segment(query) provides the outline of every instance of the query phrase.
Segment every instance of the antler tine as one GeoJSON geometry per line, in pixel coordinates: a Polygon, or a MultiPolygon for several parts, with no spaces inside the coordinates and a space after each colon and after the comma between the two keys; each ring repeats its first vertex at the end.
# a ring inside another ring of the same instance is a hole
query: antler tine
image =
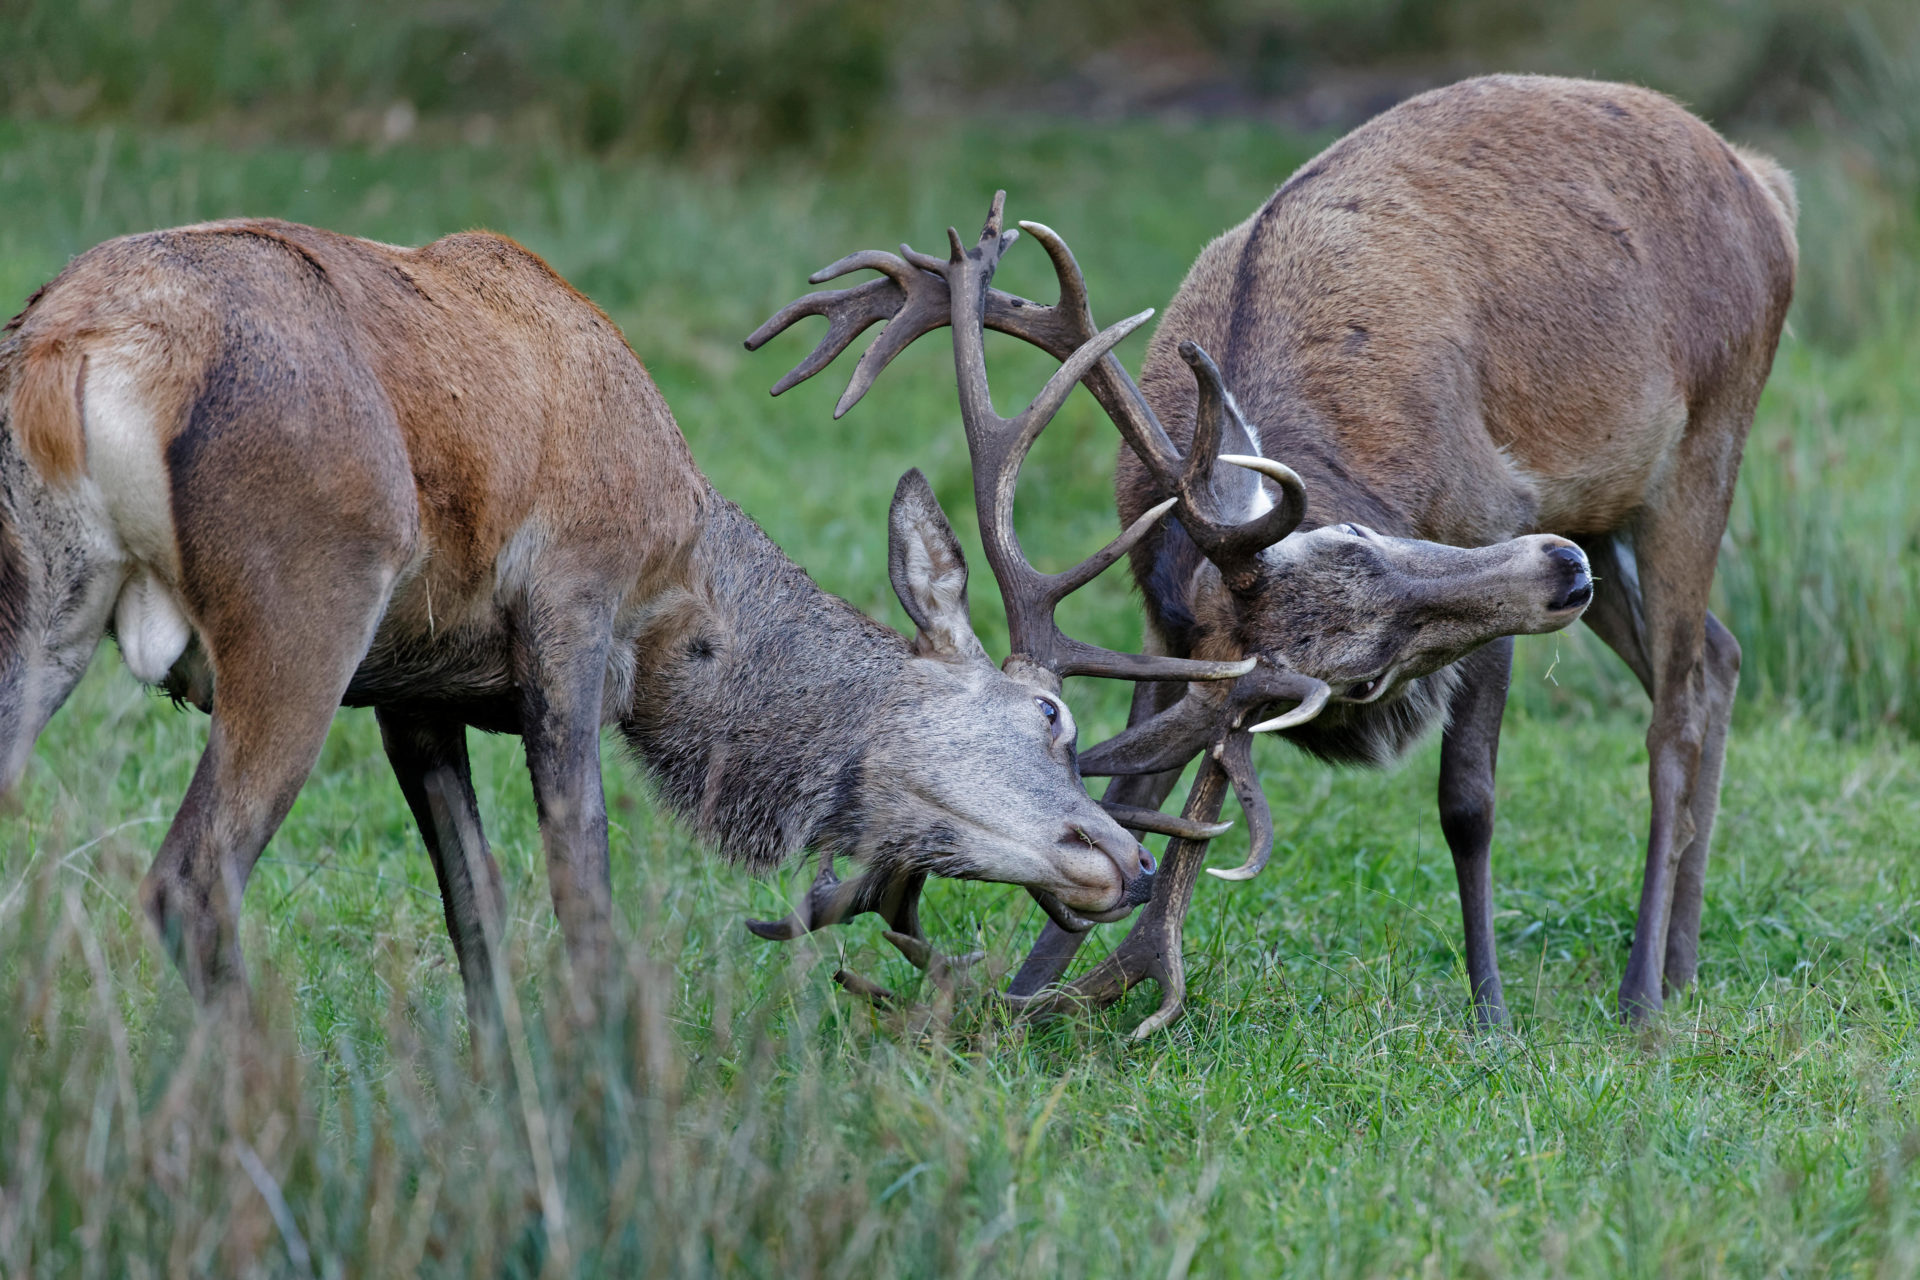
{"type": "Polygon", "coordinates": [[[1228,737],[1220,759],[1229,781],[1247,819],[1249,835],[1249,853],[1243,865],[1230,869],[1207,868],[1208,874],[1224,880],[1241,881],[1254,878],[1270,860],[1274,839],[1274,825],[1270,807],[1258,780],[1251,758],[1253,735],[1249,730],[1235,730],[1228,737]]]}
{"type": "MultiPolygon", "coordinates": [[[[1008,306],[994,307],[1003,295],[991,295],[987,323],[991,327],[1037,345],[1062,358],[1063,351],[1084,342],[1096,332],[1083,273],[1065,240],[1047,224],[1024,220],[1018,225],[1035,239],[1049,255],[1059,287],[1059,302],[1047,308],[1005,295],[1008,306]]],[[[1119,361],[1100,361],[1087,384],[1133,450],[1168,488],[1173,488],[1182,468],[1182,455],[1119,361]]]]}
{"type": "Polygon", "coordinates": [[[1178,352],[1194,373],[1198,390],[1194,433],[1177,489],[1182,501],[1181,521],[1202,551],[1218,567],[1231,588],[1245,590],[1257,576],[1258,553],[1289,535],[1299,524],[1306,513],[1306,489],[1297,474],[1282,464],[1249,455],[1217,453],[1227,419],[1235,420],[1243,437],[1252,440],[1216,364],[1197,343],[1182,341],[1178,352]],[[1226,519],[1218,512],[1212,488],[1213,470],[1217,457],[1254,471],[1274,481],[1281,491],[1281,502],[1246,519],[1226,519]]]}
{"type": "Polygon", "coordinates": [[[767,940],[790,941],[872,910],[884,915],[895,929],[910,932],[918,931],[917,904],[924,877],[890,870],[868,872],[848,881],[840,880],[833,868],[831,856],[823,855],[819,870],[800,906],[780,921],[747,920],[748,931],[767,940]]]}
{"type": "Polygon", "coordinates": [[[882,333],[863,354],[833,413],[837,419],[861,399],[889,362],[917,338],[949,323],[946,281],[926,269],[921,257],[902,245],[903,257],[877,250],[852,253],[808,277],[815,285],[860,270],[879,270],[883,277],[847,289],[812,292],[786,305],[744,340],[747,350],[755,350],[803,318],[816,315],[829,319],[829,330],[813,351],[774,385],[770,393],[777,396],[825,368],[867,328],[883,320],[888,322],[882,333]]]}
{"type": "Polygon", "coordinates": [[[968,250],[955,229],[948,228],[950,251],[945,273],[953,328],[956,381],[972,465],[983,546],[1006,603],[1014,655],[1059,677],[1080,674],[1135,679],[1223,680],[1243,673],[1251,664],[1210,662],[1114,652],[1066,637],[1054,621],[1054,609],[1065,596],[1109,566],[1142,538],[1164,509],[1142,517],[1099,553],[1061,574],[1041,574],[1024,556],[1013,523],[1014,497],[1021,468],[1034,443],[1077,384],[1108,357],[1113,347],[1151,318],[1151,310],[1132,316],[1083,340],[1020,415],[1007,419],[994,410],[985,362],[984,329],[992,277],[1003,254],[1020,233],[1003,229],[1004,191],[995,198],[979,240],[968,250]]]}
{"type": "Polygon", "coordinates": [[[1276,731],[1294,727],[1312,720],[1323,710],[1330,698],[1331,690],[1326,683],[1310,677],[1300,676],[1301,680],[1309,685],[1297,706],[1291,711],[1251,726],[1247,732],[1251,734],[1276,731]]]}
{"type": "Polygon", "coordinates": [[[1200,841],[1208,840],[1224,834],[1233,827],[1230,822],[1201,822],[1153,809],[1116,802],[1101,801],[1101,807],[1124,826],[1134,830],[1168,835],[1177,838],[1200,841]]]}
{"type": "Polygon", "coordinates": [[[1051,893],[1028,886],[1028,893],[1058,927],[1070,933],[1085,934],[1093,928],[1094,922],[1080,916],[1069,908],[1051,893]]]}
{"type": "Polygon", "coordinates": [[[1152,774],[1182,767],[1204,749],[1218,732],[1228,703],[1225,691],[1213,685],[1198,685],[1167,709],[1080,753],[1079,762],[1081,774],[1089,777],[1152,774]]]}
{"type": "MultiPolygon", "coordinates": [[[[1084,776],[1114,776],[1158,773],[1184,766],[1196,754],[1213,743],[1218,750],[1222,734],[1238,733],[1251,713],[1278,702],[1292,701],[1298,704],[1287,713],[1244,730],[1249,735],[1305,723],[1319,714],[1331,697],[1326,683],[1297,672],[1261,664],[1230,686],[1193,684],[1181,699],[1168,708],[1081,753],[1080,768],[1084,776]]],[[[1244,772],[1247,779],[1253,778],[1250,760],[1244,772]]]]}

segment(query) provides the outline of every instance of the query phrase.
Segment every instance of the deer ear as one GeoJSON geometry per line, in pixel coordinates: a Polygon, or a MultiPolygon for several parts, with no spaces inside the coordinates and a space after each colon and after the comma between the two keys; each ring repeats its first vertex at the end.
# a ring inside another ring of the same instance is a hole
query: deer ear
{"type": "Polygon", "coordinates": [[[919,629],[914,648],[922,655],[950,660],[989,660],[971,628],[966,591],[968,571],[962,550],[924,475],[917,468],[906,472],[897,486],[890,512],[889,574],[903,608],[919,629]]]}

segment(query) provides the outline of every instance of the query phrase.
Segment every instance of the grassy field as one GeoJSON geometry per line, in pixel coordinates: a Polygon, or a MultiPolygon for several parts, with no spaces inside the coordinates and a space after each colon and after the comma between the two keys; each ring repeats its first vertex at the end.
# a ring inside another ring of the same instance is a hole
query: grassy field
{"type": "MultiPolygon", "coordinates": [[[[236,1044],[201,1026],[133,916],[134,889],[197,759],[206,723],[137,689],[109,649],[43,740],[16,812],[0,825],[0,1275],[618,1275],[1913,1274],[1920,1269],[1920,1122],[1913,1105],[1920,968],[1919,519],[1906,496],[1920,480],[1918,330],[1889,303],[1843,349],[1804,306],[1762,408],[1723,561],[1721,610],[1749,655],[1704,925],[1702,984],[1647,1034],[1620,1029],[1610,1011],[1632,924],[1645,819],[1644,701],[1617,662],[1582,632],[1524,643],[1504,746],[1495,876],[1513,1035],[1467,1036],[1452,869],[1433,814],[1434,748],[1389,774],[1334,774],[1271,745],[1262,762],[1282,841],[1261,879],[1202,887],[1189,930],[1189,1016],[1146,1046],[1124,1040],[1151,993],[1088,1021],[1018,1028],[977,998],[933,1031],[849,1002],[828,979],[841,962],[911,992],[871,921],[783,948],[748,938],[742,916],[778,914],[796,886],[734,875],[656,813],[630,765],[606,751],[628,988],[601,1031],[582,1034],[549,1001],[556,939],[517,742],[476,737],[477,788],[509,886],[518,998],[505,1076],[481,1079],[466,1058],[456,974],[431,873],[365,713],[342,713],[320,766],[253,878],[243,927],[270,1034],[236,1044]]],[[[519,236],[610,311],[657,376],[706,470],[826,586],[899,626],[885,578],[884,505],[902,469],[923,466],[972,546],[967,476],[943,342],[909,354],[849,418],[831,422],[834,376],[770,402],[764,390],[806,347],[799,337],[748,357],[738,340],[825,262],[856,246],[936,245],[948,221],[970,226],[996,185],[1075,244],[1103,319],[1163,302],[1206,237],[1244,216],[1313,146],[1245,124],[1044,127],[1011,121],[954,133],[882,137],[857,169],[704,170],[481,146],[232,149],[209,137],[0,123],[0,298],[22,298],[73,253],[115,233],[230,213],[276,214],[406,243],[481,224],[519,236]]],[[[1020,505],[1025,538],[1044,565],[1088,550],[1110,533],[1113,431],[1081,395],[1042,440],[1020,505]]],[[[1863,242],[1883,194],[1816,167],[1804,189],[1809,292],[1831,275],[1896,280],[1912,233],[1863,242]]],[[[946,884],[931,892],[930,929],[953,950],[982,940],[998,973],[1040,923],[1022,894],[946,884]]],[[[1135,640],[1135,611],[1117,574],[1073,602],[1070,627],[1109,644],[1135,640]]],[[[1044,359],[991,344],[1002,407],[1043,378],[1044,359]]],[[[1119,726],[1123,690],[1070,688],[1090,739],[1119,726]]],[[[1003,273],[1009,288],[1043,291],[1045,259],[1023,246],[1003,273]]],[[[976,622],[991,649],[1003,631],[990,583],[976,585],[976,622]]]]}

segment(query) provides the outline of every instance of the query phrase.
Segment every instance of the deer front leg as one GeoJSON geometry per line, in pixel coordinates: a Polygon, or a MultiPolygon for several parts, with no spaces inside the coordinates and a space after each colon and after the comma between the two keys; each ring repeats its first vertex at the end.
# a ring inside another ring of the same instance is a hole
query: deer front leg
{"type": "Polygon", "coordinates": [[[387,755],[428,850],[442,894],[443,908],[462,976],[470,1022],[476,1031],[499,1023],[493,972],[498,961],[505,902],[500,872],[485,837],[472,784],[464,723],[442,713],[388,706],[376,710],[387,755]]]}
{"type": "MultiPolygon", "coordinates": [[[[519,615],[515,632],[515,673],[521,700],[521,731],[539,819],[551,893],[572,968],[576,994],[589,1001],[595,1000],[611,948],[611,885],[607,820],[599,753],[602,706],[611,641],[612,604],[595,599],[536,594],[519,615]]],[[[565,571],[549,568],[541,571],[555,578],[565,571]]]]}
{"type": "Polygon", "coordinates": [[[1510,678],[1513,642],[1509,637],[1493,641],[1458,663],[1462,678],[1452,697],[1448,724],[1443,740],[1438,789],[1441,824],[1455,864],[1463,922],[1466,962],[1476,1022],[1484,1028],[1508,1022],[1494,939],[1491,868],[1491,848],[1495,809],[1495,775],[1500,731],[1510,678]]]}

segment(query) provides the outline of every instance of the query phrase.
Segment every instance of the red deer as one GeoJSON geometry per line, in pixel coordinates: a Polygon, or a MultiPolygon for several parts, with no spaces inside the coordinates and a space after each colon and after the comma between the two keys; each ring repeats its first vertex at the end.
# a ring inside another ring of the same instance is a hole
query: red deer
{"type": "Polygon", "coordinates": [[[141,891],[142,904],[198,997],[213,1003],[246,991],[234,920],[249,873],[313,767],[336,706],[373,706],[397,777],[433,860],[471,1009],[488,1008],[504,900],[469,778],[467,727],[523,737],[554,902],[577,977],[602,964],[610,928],[609,848],[599,760],[600,729],[616,723],[669,806],[733,860],[763,870],[805,847],[853,856],[898,876],[948,875],[1022,883],[1064,918],[1125,914],[1150,889],[1151,858],[1082,788],[1057,672],[1098,671],[1159,679],[1235,677],[1248,666],[1113,654],[1068,640],[1052,626],[1052,604],[1132,546],[1152,520],[1028,600],[1006,674],[991,664],[970,627],[963,554],[924,478],[909,471],[892,502],[890,577],[919,633],[911,643],[822,591],[699,472],[664,400],[611,321],[528,250],[493,234],[462,234],[407,250],[278,221],[228,221],[122,238],[81,255],[0,333],[0,793],[17,783],[38,734],[77,682],[103,633],[113,633],[133,674],[212,714],[208,746],[141,891]]]}
{"type": "MultiPolygon", "coordinates": [[[[1642,1020],[1694,977],[1705,870],[1740,648],[1706,603],[1745,437],[1784,322],[1796,268],[1792,180],[1772,160],[1734,147],[1665,96],[1628,86],[1506,75],[1465,82],[1411,99],[1344,137],[1293,175],[1257,213],[1203,250],[1153,336],[1139,388],[1115,358],[1099,363],[1085,382],[1124,434],[1115,487],[1123,520],[1172,495],[1180,505],[1131,555],[1153,652],[1261,662],[1236,688],[1140,685],[1129,731],[1083,756],[1084,774],[1118,774],[1108,799],[1146,808],[1161,804],[1185,763],[1212,745],[1186,814],[1211,818],[1231,782],[1255,830],[1248,875],[1264,861],[1271,835],[1241,722],[1269,699],[1255,684],[1269,670],[1325,685],[1325,711],[1278,726],[1296,745],[1336,763],[1386,764],[1441,725],[1440,820],[1458,872],[1472,1002],[1483,1023],[1506,1019],[1494,939],[1490,860],[1498,737],[1515,635],[1584,618],[1636,673],[1654,703],[1648,741],[1652,810],[1638,924],[1619,995],[1623,1015],[1642,1020]],[[1207,454],[1223,437],[1229,450],[1263,460],[1271,488],[1230,466],[1199,486],[1182,454],[1207,454]],[[1222,513],[1290,513],[1271,540],[1233,538],[1222,513]],[[1529,581],[1550,586],[1536,625],[1518,625],[1509,591],[1529,581]],[[1529,557],[1559,567],[1514,577],[1529,557]]],[[[976,321],[1064,356],[1094,331],[1083,284],[1064,242],[1026,223],[1053,255],[1063,293],[1054,308],[986,289],[984,274],[911,252],[884,279],[808,303],[818,313],[897,316],[861,360],[841,412],[914,337],[939,326],[955,279],[986,296],[976,321]]],[[[1145,1030],[1178,1015],[1180,930],[1202,848],[1177,840],[1162,863],[1152,905],[1105,963],[1040,1002],[1108,1001],[1145,976],[1161,981],[1164,1005],[1145,1030]]],[[[1080,937],[1050,926],[1011,989],[1031,1000],[1062,975],[1080,937]]],[[[851,340],[836,331],[799,372],[814,373],[851,340]]],[[[1002,240],[995,217],[980,247],[1002,240]]]]}

